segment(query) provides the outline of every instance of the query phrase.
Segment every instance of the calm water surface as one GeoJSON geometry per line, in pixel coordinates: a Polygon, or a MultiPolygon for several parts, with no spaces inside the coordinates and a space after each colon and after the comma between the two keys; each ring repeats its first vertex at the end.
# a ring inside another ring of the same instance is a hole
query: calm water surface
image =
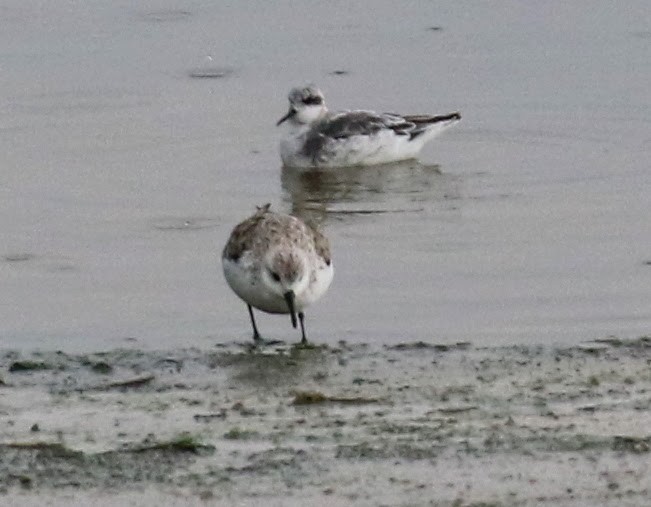
{"type": "MultiPolygon", "coordinates": [[[[308,332],[313,341],[469,341],[476,344],[527,343],[571,343],[612,334],[625,337],[651,333],[651,12],[646,1],[549,3],[501,2],[402,2],[398,11],[395,2],[206,2],[29,2],[7,0],[0,7],[0,337],[3,347],[92,350],[124,346],[157,347],[204,346],[251,337],[246,307],[228,290],[221,273],[220,251],[233,225],[265,202],[321,221],[333,244],[336,275],[330,293],[308,313],[308,332]],[[331,108],[367,108],[408,113],[462,111],[464,121],[424,148],[420,161],[372,168],[320,171],[281,169],[275,121],[286,112],[288,88],[308,81],[320,84],[331,108]]],[[[260,316],[260,330],[268,337],[299,340],[287,318],[260,316]]]]}

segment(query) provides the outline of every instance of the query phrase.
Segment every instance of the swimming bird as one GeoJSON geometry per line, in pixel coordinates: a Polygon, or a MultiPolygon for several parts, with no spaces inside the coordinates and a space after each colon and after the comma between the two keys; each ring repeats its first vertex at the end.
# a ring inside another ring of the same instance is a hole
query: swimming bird
{"type": "Polygon", "coordinates": [[[256,325],[253,308],[272,314],[289,314],[293,327],[297,328],[297,314],[300,324],[303,344],[307,343],[304,322],[304,309],[324,295],[330,285],[334,272],[328,239],[319,231],[296,217],[271,211],[269,203],[257,208],[256,213],[237,225],[233,230],[222,252],[223,271],[228,285],[247,305],[253,329],[253,338],[256,343],[263,341],[256,325]]]}
{"type": "Polygon", "coordinates": [[[289,128],[280,143],[280,154],[284,165],[288,167],[338,167],[379,164],[415,158],[426,143],[448,127],[460,120],[460,112],[434,116],[428,115],[404,115],[358,110],[353,111],[329,112],[326,106],[324,96],[320,89],[313,85],[293,88],[289,94],[289,112],[278,121],[277,125],[287,122],[289,128]]]}

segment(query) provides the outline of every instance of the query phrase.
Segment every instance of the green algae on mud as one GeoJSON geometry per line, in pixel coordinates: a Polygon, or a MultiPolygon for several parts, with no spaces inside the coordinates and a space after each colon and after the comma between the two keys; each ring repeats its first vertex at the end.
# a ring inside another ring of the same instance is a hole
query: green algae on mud
{"type": "Polygon", "coordinates": [[[209,350],[189,349],[155,352],[120,350],[84,355],[37,352],[30,354],[3,352],[0,370],[3,374],[0,458],[0,491],[9,499],[26,489],[33,495],[72,490],[80,499],[99,490],[122,492],[158,485],[171,495],[183,494],[225,502],[254,503],[255,498],[287,499],[300,490],[302,500],[326,497],[330,503],[403,504],[430,498],[437,505],[493,503],[499,505],[619,505],[621,501],[640,502],[651,488],[645,465],[651,445],[651,369],[651,348],[648,336],[633,340],[610,338],[576,347],[479,347],[418,342],[387,346],[341,343],[336,347],[297,348],[285,345],[254,350],[234,344],[209,350]],[[12,372],[9,367],[17,361],[41,361],[56,368],[12,372]],[[102,383],[92,365],[101,362],[111,366],[101,372],[102,383]]]}
{"type": "Polygon", "coordinates": [[[11,364],[8,369],[9,373],[23,372],[27,372],[37,370],[43,370],[52,369],[52,366],[40,361],[22,360],[24,361],[16,361],[11,364]]]}

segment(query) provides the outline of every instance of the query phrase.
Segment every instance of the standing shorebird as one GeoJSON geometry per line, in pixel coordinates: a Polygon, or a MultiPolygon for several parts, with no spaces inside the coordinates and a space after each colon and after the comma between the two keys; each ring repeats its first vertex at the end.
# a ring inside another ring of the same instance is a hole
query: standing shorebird
{"type": "Polygon", "coordinates": [[[288,113],[278,121],[277,126],[287,121],[290,128],[279,144],[283,164],[288,167],[337,167],[380,164],[415,158],[426,143],[448,127],[461,119],[460,113],[456,112],[439,116],[423,115],[406,116],[390,113],[377,113],[369,111],[355,111],[329,112],[325,104],[324,94],[316,87],[310,85],[291,89],[288,97],[290,105],[288,113]]]}
{"type": "Polygon", "coordinates": [[[256,213],[236,226],[232,232],[222,254],[222,264],[225,277],[230,287],[247,305],[253,329],[253,338],[256,343],[262,341],[255,322],[253,308],[275,314],[290,314],[293,327],[297,328],[297,315],[300,322],[303,344],[307,343],[304,322],[304,308],[319,299],[327,290],[333,278],[333,268],[328,240],[319,231],[293,216],[270,211],[270,204],[258,208],[256,213]]]}

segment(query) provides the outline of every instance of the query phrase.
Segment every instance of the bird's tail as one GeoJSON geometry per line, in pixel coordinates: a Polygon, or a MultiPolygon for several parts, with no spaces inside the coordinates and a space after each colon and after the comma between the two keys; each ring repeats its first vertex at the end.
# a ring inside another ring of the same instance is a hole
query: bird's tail
{"type": "Polygon", "coordinates": [[[418,115],[404,116],[405,120],[415,123],[416,127],[411,133],[411,137],[412,139],[426,133],[428,139],[433,137],[461,119],[461,116],[459,112],[455,112],[443,115],[418,115]]]}
{"type": "Polygon", "coordinates": [[[411,121],[417,125],[430,125],[443,122],[449,122],[453,123],[460,120],[461,116],[459,112],[448,113],[450,114],[440,115],[420,115],[404,116],[405,120],[411,121]]]}

